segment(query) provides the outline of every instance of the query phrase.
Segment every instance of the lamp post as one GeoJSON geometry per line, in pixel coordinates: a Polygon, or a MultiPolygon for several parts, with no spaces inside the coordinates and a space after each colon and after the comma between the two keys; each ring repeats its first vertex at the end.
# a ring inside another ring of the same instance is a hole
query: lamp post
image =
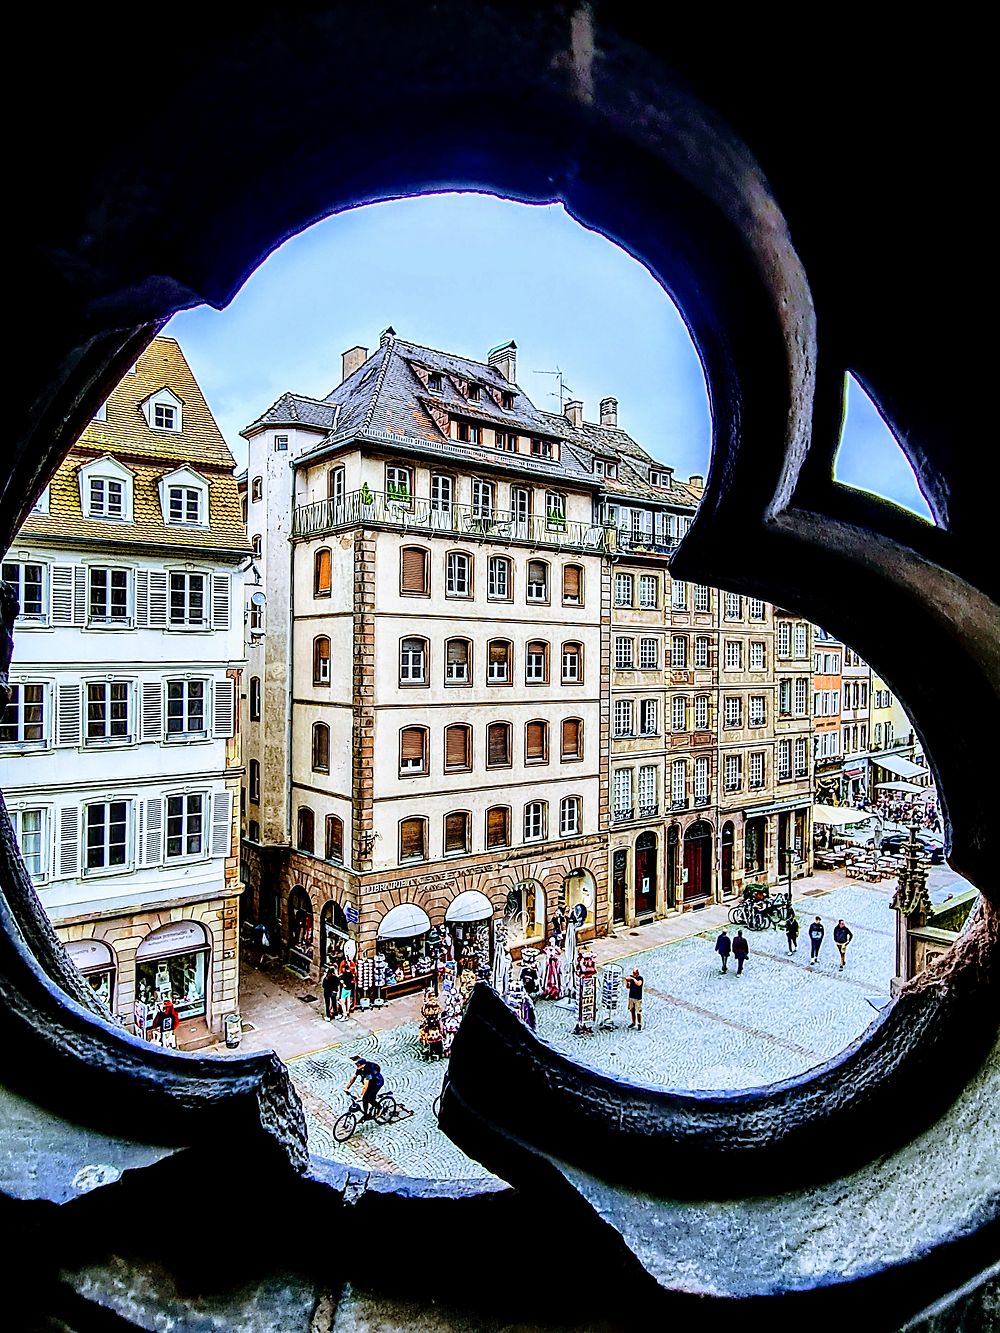
{"type": "Polygon", "coordinates": [[[441,937],[437,927],[433,926],[428,932],[427,939],[428,946],[431,952],[433,963],[432,969],[435,995],[439,995],[439,978],[438,965],[441,937]]]}
{"type": "Polygon", "coordinates": [[[787,912],[790,916],[792,912],[792,875],[795,853],[794,847],[786,848],[784,855],[787,863],[787,912]]]}

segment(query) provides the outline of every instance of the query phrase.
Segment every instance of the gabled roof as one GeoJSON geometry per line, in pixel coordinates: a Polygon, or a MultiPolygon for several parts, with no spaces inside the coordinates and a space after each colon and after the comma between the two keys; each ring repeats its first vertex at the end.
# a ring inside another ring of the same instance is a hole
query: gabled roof
{"type": "Polygon", "coordinates": [[[566,440],[584,470],[594,473],[594,458],[613,459],[618,463],[618,478],[602,478],[602,487],[608,494],[608,499],[642,499],[677,508],[696,509],[701,499],[700,493],[673,478],[669,487],[652,484],[648,479],[649,469],[666,471],[670,468],[655,459],[621,427],[584,422],[578,426],[572,424],[563,416],[550,413],[543,413],[553,424],[552,429],[558,424],[566,440]]]}

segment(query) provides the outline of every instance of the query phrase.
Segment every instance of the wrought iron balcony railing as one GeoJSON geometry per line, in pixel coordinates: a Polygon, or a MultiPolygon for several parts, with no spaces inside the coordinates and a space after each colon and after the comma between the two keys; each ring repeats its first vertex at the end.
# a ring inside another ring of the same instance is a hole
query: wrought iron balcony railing
{"type": "Polygon", "coordinates": [[[632,821],[635,817],[635,811],[633,807],[616,806],[613,813],[614,822],[618,823],[632,821]]]}
{"type": "Polygon", "coordinates": [[[657,803],[640,804],[638,808],[638,816],[640,819],[657,817],[659,808],[657,803]]]}

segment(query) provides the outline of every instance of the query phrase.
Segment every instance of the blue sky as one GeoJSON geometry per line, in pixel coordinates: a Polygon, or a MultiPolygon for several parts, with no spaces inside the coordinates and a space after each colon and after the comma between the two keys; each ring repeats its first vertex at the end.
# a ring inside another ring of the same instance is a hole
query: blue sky
{"type": "MultiPolygon", "coordinates": [[[[711,427],[700,364],[678,312],[646,269],[614,244],[574,222],[559,205],[529,206],[482,195],[451,193],[373,205],[328,219],[285,243],[259,268],[224,312],[204,307],[175,316],[166,331],[179,340],[240,466],[247,456],[239,432],[287,389],[322,398],[340,381],[341,352],[357,343],[372,350],[387,325],[409,340],[485,360],[489,348],[514,338],[518,345],[518,383],[539,407],[558,410],[557,376],[538,372],[560,370],[574,397],[583,399],[585,420],[596,420],[601,397],[619,398],[619,424],[681,477],[707,471],[711,427]]],[[[877,492],[927,517],[927,511],[907,462],[865,393],[850,383],[847,423],[837,465],[837,479],[877,492]]]]}

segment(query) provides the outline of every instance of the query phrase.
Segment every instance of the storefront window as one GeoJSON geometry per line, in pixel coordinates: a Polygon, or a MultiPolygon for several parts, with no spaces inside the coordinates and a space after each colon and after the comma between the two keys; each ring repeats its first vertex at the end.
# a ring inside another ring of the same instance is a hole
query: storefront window
{"type": "Polygon", "coordinates": [[[158,1001],[168,998],[172,999],[182,1019],[204,1016],[206,1012],[205,996],[208,951],[203,949],[195,952],[146,960],[138,960],[136,966],[136,995],[138,1000],[150,1007],[155,1007],[158,1001]]]}
{"type": "Polygon", "coordinates": [[[535,880],[528,880],[517,883],[508,893],[504,909],[504,919],[507,925],[508,942],[514,947],[543,935],[545,927],[545,901],[542,886],[535,880]]]}

